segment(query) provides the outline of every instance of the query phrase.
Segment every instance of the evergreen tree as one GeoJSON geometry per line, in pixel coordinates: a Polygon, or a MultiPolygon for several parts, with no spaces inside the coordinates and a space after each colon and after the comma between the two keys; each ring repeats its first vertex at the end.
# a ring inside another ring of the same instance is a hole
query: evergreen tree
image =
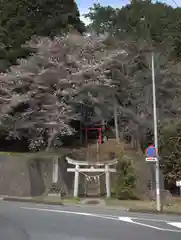
{"type": "Polygon", "coordinates": [[[125,159],[123,155],[120,155],[118,159],[118,162],[116,167],[117,173],[117,180],[115,185],[115,189],[116,197],[119,199],[124,200],[133,199],[135,198],[134,193],[134,191],[136,187],[136,176],[135,174],[133,165],[131,161],[127,159],[125,159]]]}
{"type": "Polygon", "coordinates": [[[17,58],[26,57],[29,52],[25,49],[21,48],[21,44],[22,45],[34,35],[39,36],[48,36],[52,37],[63,33],[71,28],[75,29],[81,33],[85,31],[84,24],[80,21],[79,16],[79,12],[76,4],[74,0],[28,0],[9,0],[11,1],[2,0],[0,3],[0,71],[4,70],[8,66],[16,63],[17,58]]]}
{"type": "Polygon", "coordinates": [[[181,136],[180,138],[181,132],[181,123],[179,119],[175,119],[171,120],[165,120],[161,125],[159,131],[160,129],[159,135],[160,139],[159,144],[159,148],[161,156],[161,160],[160,162],[162,170],[163,168],[164,177],[167,183],[167,187],[171,187],[175,186],[176,181],[180,179],[181,177],[181,167],[180,169],[181,163],[181,136]]]}
{"type": "Polygon", "coordinates": [[[165,42],[173,44],[175,51],[179,55],[180,30],[180,21],[181,9],[177,8],[175,9],[165,4],[157,2],[153,4],[150,0],[146,1],[140,0],[135,0],[125,6],[121,8],[115,8],[108,6],[102,6],[99,4],[94,4],[90,9],[89,13],[84,16],[88,17],[91,21],[91,25],[90,23],[89,28],[98,33],[104,33],[106,32],[113,35],[120,36],[121,38],[138,40],[142,39],[152,41],[153,45],[154,44],[165,42]]]}

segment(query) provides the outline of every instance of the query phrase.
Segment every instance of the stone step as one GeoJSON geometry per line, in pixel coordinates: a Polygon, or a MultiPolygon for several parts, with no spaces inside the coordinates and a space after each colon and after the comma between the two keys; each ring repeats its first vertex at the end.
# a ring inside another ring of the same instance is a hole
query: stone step
{"type": "Polygon", "coordinates": [[[100,187],[100,185],[89,185],[90,188],[95,188],[100,187]]]}
{"type": "Polygon", "coordinates": [[[88,190],[95,190],[100,189],[100,187],[92,188],[87,187],[88,190]]]}
{"type": "Polygon", "coordinates": [[[101,191],[100,190],[100,184],[87,184],[86,190],[86,194],[89,196],[99,196],[101,191]]]}
{"type": "Polygon", "coordinates": [[[100,184],[87,184],[88,187],[93,188],[100,187],[100,184]]]}

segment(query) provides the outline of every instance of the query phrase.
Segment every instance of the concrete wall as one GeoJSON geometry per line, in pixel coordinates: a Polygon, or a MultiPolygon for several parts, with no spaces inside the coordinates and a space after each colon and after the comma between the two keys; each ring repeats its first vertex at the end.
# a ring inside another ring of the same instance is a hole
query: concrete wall
{"type": "Polygon", "coordinates": [[[25,160],[20,159],[17,157],[6,156],[2,155],[4,156],[0,156],[0,194],[2,195],[21,196],[29,196],[31,192],[31,186],[29,176],[29,171],[27,167],[27,161],[25,160]]]}

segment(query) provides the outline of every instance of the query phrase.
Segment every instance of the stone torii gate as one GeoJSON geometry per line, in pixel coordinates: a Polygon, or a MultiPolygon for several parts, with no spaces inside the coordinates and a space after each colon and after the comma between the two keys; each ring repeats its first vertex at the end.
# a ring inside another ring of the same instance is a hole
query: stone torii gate
{"type": "Polygon", "coordinates": [[[90,172],[97,173],[105,173],[106,194],[107,198],[110,198],[111,196],[110,177],[110,173],[112,172],[116,172],[116,169],[114,168],[109,167],[117,163],[117,161],[116,159],[109,161],[100,163],[94,162],[96,163],[90,162],[92,163],[88,162],[74,160],[68,157],[66,157],[67,162],[72,165],[74,165],[74,168],[69,168],[68,167],[67,172],[74,172],[74,197],[78,197],[79,179],[79,174],[82,173],[86,173],[90,172]],[[82,167],[84,168],[81,168],[82,167]]]}

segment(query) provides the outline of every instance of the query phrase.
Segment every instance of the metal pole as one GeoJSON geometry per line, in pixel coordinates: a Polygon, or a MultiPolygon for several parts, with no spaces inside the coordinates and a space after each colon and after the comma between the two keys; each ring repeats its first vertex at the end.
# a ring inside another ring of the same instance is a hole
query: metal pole
{"type": "Polygon", "coordinates": [[[159,211],[161,210],[160,199],[160,183],[159,164],[158,147],[158,141],[157,124],[157,120],[156,103],[156,99],[155,82],[155,73],[154,58],[154,54],[152,51],[152,82],[153,100],[153,108],[154,126],[154,143],[156,150],[156,154],[157,160],[155,164],[155,168],[156,174],[155,173],[156,177],[155,175],[156,181],[156,201],[157,211],[159,211]]]}

